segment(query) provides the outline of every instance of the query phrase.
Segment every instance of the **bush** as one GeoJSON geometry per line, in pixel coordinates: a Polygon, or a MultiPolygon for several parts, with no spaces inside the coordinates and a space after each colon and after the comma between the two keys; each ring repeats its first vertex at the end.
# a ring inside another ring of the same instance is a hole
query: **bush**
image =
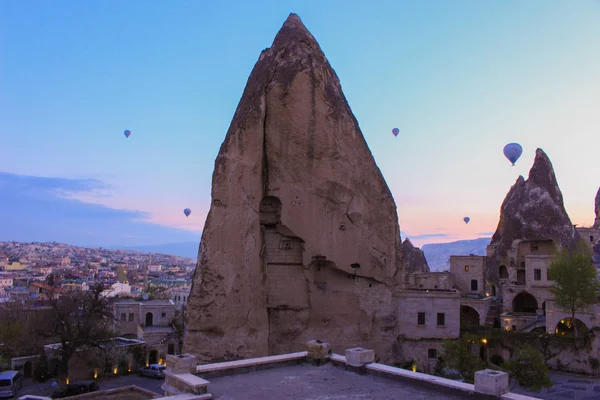
{"type": "Polygon", "coordinates": [[[439,376],[444,376],[444,372],[445,364],[444,360],[442,357],[438,357],[437,360],[434,370],[434,375],[439,376]]]}
{"type": "Polygon", "coordinates": [[[502,367],[505,362],[502,356],[498,355],[499,354],[495,354],[490,357],[490,362],[501,367],[502,367]]]}
{"type": "Polygon", "coordinates": [[[486,363],[478,357],[472,354],[473,349],[477,342],[473,338],[468,335],[464,335],[466,336],[458,340],[445,340],[443,346],[443,356],[445,365],[449,368],[457,370],[467,383],[473,383],[475,372],[486,368],[486,363]]]}
{"type": "Polygon", "coordinates": [[[509,375],[516,380],[524,388],[531,390],[539,390],[543,388],[552,387],[553,384],[548,375],[548,369],[541,354],[529,345],[527,345],[517,350],[515,358],[505,363],[504,368],[509,375]]]}
{"type": "Polygon", "coordinates": [[[10,359],[1,355],[0,356],[0,371],[9,370],[10,368],[10,359]]]}

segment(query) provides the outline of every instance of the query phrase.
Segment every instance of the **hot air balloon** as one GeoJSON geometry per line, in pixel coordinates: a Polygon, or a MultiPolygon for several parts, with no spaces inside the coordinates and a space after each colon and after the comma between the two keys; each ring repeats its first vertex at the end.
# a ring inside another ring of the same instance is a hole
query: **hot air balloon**
{"type": "Polygon", "coordinates": [[[191,213],[191,209],[187,208],[185,209],[184,210],[184,214],[187,216],[185,217],[189,217],[189,216],[191,213]]]}
{"type": "Polygon", "coordinates": [[[468,224],[470,220],[470,217],[464,217],[463,219],[466,224],[468,224]]]}
{"type": "Polygon", "coordinates": [[[124,133],[125,137],[127,138],[131,135],[131,131],[129,130],[125,130],[124,133]]]}
{"type": "Polygon", "coordinates": [[[393,134],[396,138],[399,133],[399,129],[398,128],[394,128],[392,131],[393,134]]]}
{"type": "Polygon", "coordinates": [[[512,164],[512,166],[515,166],[515,162],[519,159],[522,154],[523,150],[521,145],[517,143],[508,143],[504,148],[503,152],[505,156],[512,164]]]}

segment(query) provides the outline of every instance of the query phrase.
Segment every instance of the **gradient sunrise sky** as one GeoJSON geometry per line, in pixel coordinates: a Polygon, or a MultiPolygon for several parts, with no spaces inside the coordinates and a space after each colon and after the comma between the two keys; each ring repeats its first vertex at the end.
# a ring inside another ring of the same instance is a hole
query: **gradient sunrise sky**
{"type": "Polygon", "coordinates": [[[537,147],[543,148],[552,160],[572,222],[582,225],[593,223],[593,201],[600,182],[599,146],[600,136],[600,4],[599,0],[409,1],[304,0],[300,1],[104,0],[4,0],[0,2],[0,216],[0,240],[50,240],[93,246],[156,244],[199,239],[209,205],[212,167],[250,72],[262,49],[270,46],[275,35],[291,11],[297,13],[320,44],[336,72],[365,137],[395,197],[403,235],[418,245],[488,236],[496,229],[502,200],[520,173],[527,177],[537,147]],[[515,168],[501,155],[504,144],[515,141],[523,145],[524,153],[515,168]],[[193,209],[189,219],[182,214],[185,206],[193,209]],[[395,126],[401,130],[396,139],[390,132],[395,126]],[[131,138],[125,139],[123,129],[132,130],[131,138]],[[461,221],[465,215],[472,219],[468,226],[461,221]]]}

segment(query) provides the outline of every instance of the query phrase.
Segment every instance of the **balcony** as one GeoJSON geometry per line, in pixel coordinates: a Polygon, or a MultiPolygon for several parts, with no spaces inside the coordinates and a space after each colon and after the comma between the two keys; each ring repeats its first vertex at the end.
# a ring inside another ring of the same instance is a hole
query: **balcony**
{"type": "Polygon", "coordinates": [[[176,332],[172,326],[147,326],[139,325],[137,334],[138,340],[143,340],[147,340],[149,335],[151,336],[156,335],[164,336],[176,332]],[[146,339],[145,338],[146,335],[146,339]]]}

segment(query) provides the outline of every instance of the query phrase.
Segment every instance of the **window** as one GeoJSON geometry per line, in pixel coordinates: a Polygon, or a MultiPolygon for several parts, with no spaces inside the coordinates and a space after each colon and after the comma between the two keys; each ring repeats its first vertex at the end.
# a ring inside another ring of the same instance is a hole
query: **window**
{"type": "Polygon", "coordinates": [[[594,236],[590,235],[590,242],[594,242],[594,236]]]}
{"type": "Polygon", "coordinates": [[[538,249],[538,243],[531,243],[530,248],[531,251],[537,251],[538,249]]]}
{"type": "Polygon", "coordinates": [[[425,312],[419,312],[418,315],[418,325],[425,325],[425,312]]]}
{"type": "Polygon", "coordinates": [[[534,269],[534,280],[539,281],[541,280],[541,269],[534,269]]]}
{"type": "Polygon", "coordinates": [[[464,269],[466,273],[467,272],[469,271],[469,265],[465,265],[464,269]]]}
{"type": "Polygon", "coordinates": [[[129,322],[132,322],[134,319],[134,315],[133,313],[129,313],[129,322]]]}
{"type": "Polygon", "coordinates": [[[517,325],[512,325],[512,331],[516,331],[515,332],[517,331],[516,326],[517,325]]]}
{"type": "Polygon", "coordinates": [[[162,312],[161,315],[162,318],[165,318],[166,316],[166,312],[162,312]]]}
{"type": "Polygon", "coordinates": [[[499,270],[499,278],[502,279],[508,279],[509,277],[508,271],[505,265],[500,265],[499,270]]]}
{"type": "Polygon", "coordinates": [[[280,249],[288,250],[292,249],[292,244],[290,240],[282,240],[280,243],[280,249]]]}
{"type": "Polygon", "coordinates": [[[440,326],[444,326],[445,324],[445,313],[437,313],[437,325],[440,326]]]}
{"type": "Polygon", "coordinates": [[[477,291],[478,289],[478,281],[476,280],[471,280],[471,291],[477,291]]]}
{"type": "Polygon", "coordinates": [[[121,321],[126,321],[126,313],[121,313],[121,321]]]}
{"type": "Polygon", "coordinates": [[[428,358],[431,359],[437,359],[437,349],[428,349],[428,358]]]}

